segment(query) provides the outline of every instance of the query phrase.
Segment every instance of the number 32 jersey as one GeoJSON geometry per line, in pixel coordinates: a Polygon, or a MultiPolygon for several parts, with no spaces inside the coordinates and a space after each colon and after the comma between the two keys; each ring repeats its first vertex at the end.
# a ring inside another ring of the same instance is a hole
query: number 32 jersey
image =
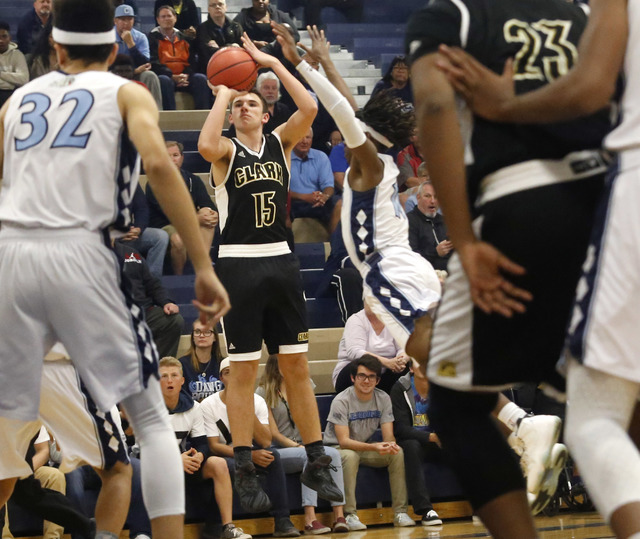
{"type": "Polygon", "coordinates": [[[117,101],[118,91],[127,80],[106,72],[86,72],[72,76],[58,70],[38,78],[13,92],[4,120],[4,152],[3,185],[0,194],[0,221],[30,228],[83,228],[93,231],[102,230],[109,226],[128,227],[130,220],[129,205],[138,180],[139,157],[127,134],[117,101]]]}

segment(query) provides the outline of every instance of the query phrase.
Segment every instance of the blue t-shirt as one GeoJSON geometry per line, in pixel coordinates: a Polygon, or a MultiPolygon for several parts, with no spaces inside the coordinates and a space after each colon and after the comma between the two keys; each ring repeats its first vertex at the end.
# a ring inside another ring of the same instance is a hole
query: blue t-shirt
{"type": "Polygon", "coordinates": [[[343,142],[333,147],[330,153],[329,158],[331,165],[332,172],[345,172],[349,166],[348,162],[345,155],[345,146],[343,142]]]}
{"type": "Polygon", "coordinates": [[[416,389],[414,378],[412,375],[411,380],[411,384],[414,395],[416,410],[414,417],[414,428],[431,433],[434,430],[430,427],[430,423],[428,415],[429,405],[429,395],[424,400],[416,389]]]}
{"type": "Polygon", "coordinates": [[[334,180],[329,159],[326,154],[318,150],[311,148],[306,159],[302,159],[292,152],[291,157],[291,163],[290,190],[293,192],[307,194],[316,191],[322,191],[328,187],[334,187],[334,180]]]}

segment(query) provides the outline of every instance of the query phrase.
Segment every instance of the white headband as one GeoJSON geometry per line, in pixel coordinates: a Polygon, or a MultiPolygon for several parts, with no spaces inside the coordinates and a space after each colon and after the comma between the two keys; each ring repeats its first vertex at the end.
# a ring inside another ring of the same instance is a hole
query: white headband
{"type": "Polygon", "coordinates": [[[363,131],[370,134],[373,138],[381,144],[389,148],[393,147],[394,145],[389,139],[362,121],[358,120],[363,131]]]}
{"type": "Polygon", "coordinates": [[[115,43],[116,36],[114,27],[108,31],[95,33],[85,32],[72,32],[53,27],[52,32],[52,36],[54,41],[62,45],[102,45],[115,43]]]}

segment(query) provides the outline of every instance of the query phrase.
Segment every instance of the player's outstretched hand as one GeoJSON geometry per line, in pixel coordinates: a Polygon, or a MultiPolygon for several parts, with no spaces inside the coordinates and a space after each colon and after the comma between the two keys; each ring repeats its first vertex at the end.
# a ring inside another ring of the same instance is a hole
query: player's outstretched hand
{"type": "Polygon", "coordinates": [[[330,60],[330,42],[327,41],[323,30],[319,30],[316,25],[306,27],[312,41],[312,45],[311,49],[307,48],[304,44],[299,44],[308,54],[322,64],[330,60]]]}
{"type": "Polygon", "coordinates": [[[507,59],[502,75],[498,75],[489,69],[463,50],[457,47],[449,47],[445,45],[440,45],[439,52],[444,58],[436,62],[437,67],[443,72],[456,91],[463,97],[475,113],[490,120],[498,121],[507,119],[505,108],[515,97],[515,93],[513,77],[513,59],[507,59]]]}
{"type": "Polygon", "coordinates": [[[275,57],[261,51],[257,47],[254,43],[248,36],[245,31],[241,37],[244,49],[248,52],[259,65],[266,67],[271,68],[280,63],[275,57]]]}
{"type": "Polygon", "coordinates": [[[471,297],[475,305],[488,314],[494,312],[509,318],[515,313],[523,313],[526,309],[525,302],[531,301],[533,297],[529,292],[516,286],[505,278],[502,274],[522,275],[526,273],[525,268],[513,262],[491,245],[485,242],[478,241],[466,245],[458,250],[462,264],[469,280],[471,297]]]}
{"type": "Polygon", "coordinates": [[[195,289],[196,298],[193,303],[200,312],[200,320],[204,325],[208,322],[215,324],[219,321],[222,316],[228,312],[231,306],[228,295],[226,290],[212,269],[206,271],[196,272],[195,289]]]}
{"type": "Polygon", "coordinates": [[[276,39],[280,45],[282,49],[284,57],[292,63],[296,65],[302,60],[298,52],[294,38],[291,34],[287,27],[274,21],[271,21],[272,32],[276,35],[276,39]]]}

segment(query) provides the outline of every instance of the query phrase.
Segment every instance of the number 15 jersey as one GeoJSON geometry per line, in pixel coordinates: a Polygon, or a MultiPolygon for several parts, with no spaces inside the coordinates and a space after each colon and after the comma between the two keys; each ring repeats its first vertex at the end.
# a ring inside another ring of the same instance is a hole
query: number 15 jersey
{"type": "Polygon", "coordinates": [[[218,208],[221,233],[219,257],[255,257],[284,255],[290,252],[286,239],[286,218],[290,173],[280,138],[275,134],[263,135],[263,141],[259,152],[252,151],[236,138],[232,139],[234,150],[224,182],[215,187],[216,201],[218,208]]]}
{"type": "Polygon", "coordinates": [[[130,221],[129,204],[136,186],[139,172],[139,155],[129,139],[116,99],[120,88],[129,81],[109,73],[93,71],[70,75],[57,70],[37,79],[14,91],[4,118],[4,152],[3,185],[0,195],[0,222],[31,228],[83,228],[93,231],[99,231],[109,226],[128,227],[130,221]]]}

